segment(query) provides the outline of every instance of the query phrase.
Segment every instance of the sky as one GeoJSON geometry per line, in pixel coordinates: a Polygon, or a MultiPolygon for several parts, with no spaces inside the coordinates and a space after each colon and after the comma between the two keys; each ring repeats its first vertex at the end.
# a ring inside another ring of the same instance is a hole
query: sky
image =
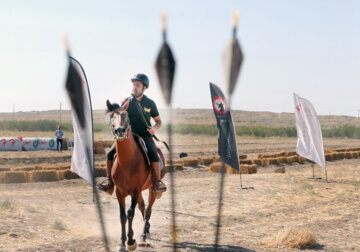
{"type": "Polygon", "coordinates": [[[245,57],[237,84],[231,100],[232,109],[255,111],[294,112],[293,96],[294,92],[312,102],[319,115],[341,115],[358,116],[360,85],[360,1],[340,0],[275,0],[193,1],[189,0],[175,1],[147,0],[129,1],[111,0],[99,1],[85,0],[69,1],[24,0],[10,1],[0,0],[0,112],[12,112],[15,103],[15,111],[57,110],[62,103],[62,109],[70,109],[70,103],[64,87],[68,63],[62,34],[67,33],[72,55],[83,64],[88,80],[94,109],[105,109],[105,101],[119,102],[131,93],[131,77],[140,71],[150,77],[150,87],[145,93],[157,103],[159,108],[166,108],[159,85],[154,66],[162,41],[160,13],[166,11],[168,18],[168,41],[176,60],[176,69],[173,93],[173,108],[211,108],[209,80],[225,90],[222,62],[222,54],[232,32],[232,10],[240,11],[237,36],[245,57]]]}

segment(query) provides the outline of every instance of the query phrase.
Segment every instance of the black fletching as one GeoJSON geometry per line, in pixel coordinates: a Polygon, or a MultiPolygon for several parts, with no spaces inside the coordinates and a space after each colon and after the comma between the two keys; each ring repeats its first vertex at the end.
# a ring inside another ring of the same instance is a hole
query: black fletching
{"type": "Polygon", "coordinates": [[[158,76],[160,85],[165,101],[168,105],[171,103],[171,96],[172,92],[173,84],[175,69],[175,61],[172,52],[170,48],[166,42],[164,42],[161,48],[155,64],[156,71],[158,76]]]}
{"type": "Polygon", "coordinates": [[[70,59],[69,60],[69,64],[67,77],[66,82],[66,89],[70,98],[72,106],[73,110],[74,109],[77,116],[80,124],[83,129],[85,126],[84,102],[83,92],[83,84],[80,76],[77,70],[70,59]]]}

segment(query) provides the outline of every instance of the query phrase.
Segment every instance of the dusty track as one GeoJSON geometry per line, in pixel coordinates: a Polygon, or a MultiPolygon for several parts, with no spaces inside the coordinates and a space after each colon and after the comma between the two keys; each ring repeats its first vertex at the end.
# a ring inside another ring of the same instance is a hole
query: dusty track
{"type": "MultiPolygon", "coordinates": [[[[239,190],[239,175],[226,175],[221,241],[222,251],[278,251],[266,248],[263,243],[266,238],[285,227],[305,227],[312,231],[318,242],[317,250],[336,251],[360,251],[360,214],[358,210],[360,206],[359,159],[346,160],[327,162],[329,179],[333,183],[326,183],[307,179],[311,174],[311,164],[299,165],[285,165],[286,174],[272,173],[276,167],[272,166],[258,169],[258,174],[243,175],[244,186],[253,186],[256,190],[239,190]]],[[[69,181],[22,184],[0,184],[0,251],[102,251],[102,244],[95,206],[91,202],[92,198],[91,187],[82,180],[67,180],[69,181]]],[[[176,210],[179,233],[179,243],[180,251],[208,251],[212,249],[214,238],[214,228],[217,204],[219,175],[208,171],[208,167],[189,167],[175,173],[177,206],[176,210]]],[[[151,223],[152,240],[148,241],[152,247],[138,249],[138,251],[170,251],[170,201],[169,194],[165,194],[160,200],[155,203],[151,223]]],[[[251,155],[258,150],[272,152],[278,150],[293,150],[296,139],[239,139],[240,152],[251,155]]],[[[120,239],[119,209],[115,198],[102,194],[103,208],[111,248],[113,252],[120,239]]],[[[71,151],[60,154],[54,152],[0,153],[0,159],[15,165],[29,159],[35,162],[55,162],[63,158],[70,159],[71,151]]],[[[206,138],[198,137],[178,139],[175,135],[175,153],[186,151],[191,155],[209,154],[216,143],[216,138],[206,138]]],[[[333,140],[325,139],[325,147],[359,146],[355,140],[333,140]]],[[[135,234],[138,239],[142,228],[140,212],[136,209],[135,226],[135,234]]],[[[316,168],[316,174],[323,177],[323,170],[316,168]]],[[[96,160],[104,160],[104,155],[97,155],[96,160]]],[[[167,174],[164,181],[169,185],[169,178],[167,174]]],[[[284,247],[281,251],[290,251],[284,247]]]]}

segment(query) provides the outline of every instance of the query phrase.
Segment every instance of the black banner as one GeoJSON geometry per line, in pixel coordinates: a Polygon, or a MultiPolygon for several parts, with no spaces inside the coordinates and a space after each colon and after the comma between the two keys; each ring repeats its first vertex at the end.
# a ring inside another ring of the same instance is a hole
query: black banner
{"type": "Polygon", "coordinates": [[[217,120],[218,134],[218,152],[224,163],[229,165],[236,170],[240,170],[238,150],[237,151],[237,146],[235,130],[232,119],[231,113],[229,109],[228,105],[222,92],[215,84],[210,83],[211,99],[214,112],[217,120]]]}

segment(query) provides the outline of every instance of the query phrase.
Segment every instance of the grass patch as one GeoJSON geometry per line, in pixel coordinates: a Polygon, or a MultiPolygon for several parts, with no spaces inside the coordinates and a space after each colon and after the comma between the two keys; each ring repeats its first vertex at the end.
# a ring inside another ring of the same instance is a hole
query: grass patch
{"type": "Polygon", "coordinates": [[[4,210],[11,209],[15,206],[8,200],[6,200],[1,202],[0,203],[0,209],[4,210]]]}
{"type": "MultiPolygon", "coordinates": [[[[11,120],[7,121],[0,121],[0,130],[3,131],[7,130],[16,131],[31,131],[29,132],[38,131],[47,132],[52,131],[56,132],[55,131],[58,127],[60,123],[58,121],[52,120],[11,120]]],[[[94,132],[103,132],[110,131],[110,126],[106,123],[95,123],[94,126],[94,132]]],[[[72,123],[68,122],[62,122],[61,124],[63,132],[64,131],[73,132],[73,128],[72,123]]]]}
{"type": "Polygon", "coordinates": [[[57,220],[57,222],[56,220],[52,226],[53,229],[55,229],[59,231],[63,231],[65,230],[65,226],[62,222],[57,220]]]}
{"type": "Polygon", "coordinates": [[[304,184],[300,186],[300,189],[303,190],[313,190],[313,186],[309,184],[304,184]]]}
{"type": "Polygon", "coordinates": [[[34,207],[30,206],[28,206],[27,208],[26,206],[26,211],[30,213],[37,213],[38,212],[34,207]]]}

